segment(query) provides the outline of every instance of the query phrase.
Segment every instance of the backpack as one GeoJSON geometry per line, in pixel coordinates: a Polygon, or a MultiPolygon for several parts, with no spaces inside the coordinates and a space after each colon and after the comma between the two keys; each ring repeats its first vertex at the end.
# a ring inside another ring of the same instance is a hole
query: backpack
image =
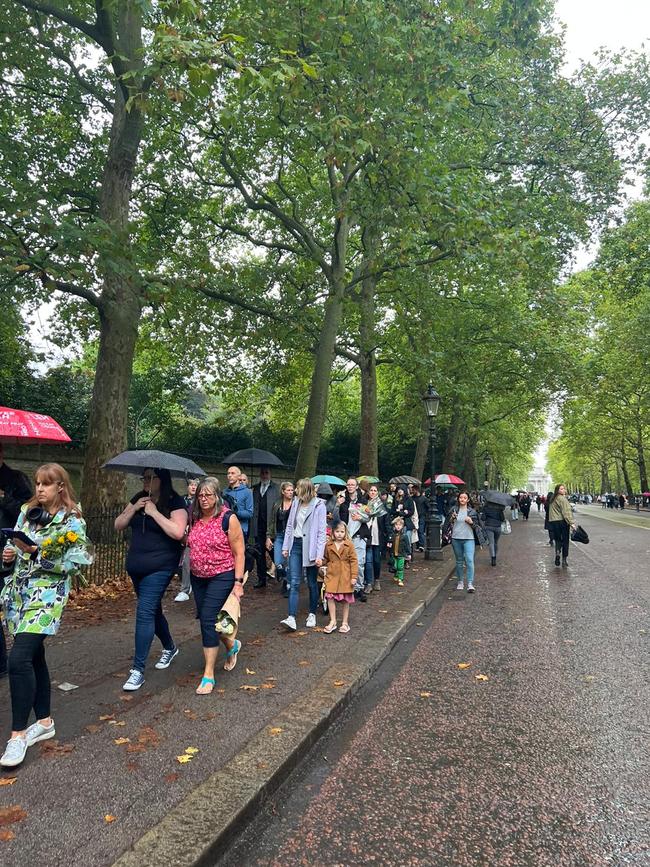
{"type": "Polygon", "coordinates": [[[223,491],[222,496],[224,502],[234,514],[238,514],[238,504],[236,498],[231,494],[223,491]]]}

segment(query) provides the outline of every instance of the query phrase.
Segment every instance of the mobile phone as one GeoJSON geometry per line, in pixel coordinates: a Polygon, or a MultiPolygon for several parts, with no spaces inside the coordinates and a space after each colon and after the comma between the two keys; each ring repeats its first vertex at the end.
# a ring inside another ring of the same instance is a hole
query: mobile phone
{"type": "Polygon", "coordinates": [[[8,538],[14,540],[18,540],[30,547],[36,546],[36,542],[34,541],[22,531],[11,528],[2,528],[2,534],[8,538]]]}

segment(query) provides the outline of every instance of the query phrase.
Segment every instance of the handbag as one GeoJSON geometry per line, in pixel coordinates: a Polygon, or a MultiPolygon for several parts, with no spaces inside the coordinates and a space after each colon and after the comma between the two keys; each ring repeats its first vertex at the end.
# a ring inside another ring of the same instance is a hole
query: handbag
{"type": "Polygon", "coordinates": [[[582,528],[579,524],[571,534],[572,541],[577,542],[584,544],[589,544],[589,538],[587,532],[582,528]]]}
{"type": "Polygon", "coordinates": [[[501,534],[503,535],[507,535],[511,533],[512,531],[511,525],[509,520],[505,519],[504,520],[501,525],[501,534]]]}

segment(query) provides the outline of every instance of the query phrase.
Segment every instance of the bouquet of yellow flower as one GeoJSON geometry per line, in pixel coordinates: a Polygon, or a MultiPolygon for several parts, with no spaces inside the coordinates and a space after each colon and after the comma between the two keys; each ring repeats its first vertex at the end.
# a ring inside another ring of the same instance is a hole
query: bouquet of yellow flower
{"type": "Polygon", "coordinates": [[[59,571],[58,566],[63,572],[76,573],[77,580],[83,583],[80,579],[79,567],[83,565],[90,565],[94,559],[94,547],[89,540],[73,530],[57,532],[56,527],[52,527],[54,531],[41,542],[41,565],[44,569],[59,571]]]}

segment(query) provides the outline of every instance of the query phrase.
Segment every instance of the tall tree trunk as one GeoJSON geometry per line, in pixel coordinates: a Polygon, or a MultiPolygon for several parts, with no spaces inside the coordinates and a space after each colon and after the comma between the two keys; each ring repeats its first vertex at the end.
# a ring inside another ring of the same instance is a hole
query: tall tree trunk
{"type": "Polygon", "coordinates": [[[377,389],[376,340],[375,317],[375,280],[368,278],[362,282],[360,312],[360,335],[359,362],[361,385],[361,430],[359,456],[359,473],[378,476],[377,389]]]}
{"type": "Polygon", "coordinates": [[[330,296],[326,304],[323,323],[316,349],[307,414],[298,454],[295,472],[296,478],[310,477],[314,475],[316,470],[323,428],[326,416],[331,373],[335,355],[335,348],[343,307],[343,287],[339,286],[330,296]]]}
{"type": "Polygon", "coordinates": [[[445,472],[457,474],[458,439],[461,427],[461,414],[455,404],[452,409],[452,413],[448,430],[442,464],[442,467],[445,472]]]}
{"type": "MultiPolygon", "coordinates": [[[[108,251],[100,251],[99,266],[103,279],[99,308],[100,330],[100,344],[93,390],[81,490],[82,503],[87,506],[90,502],[101,507],[116,505],[124,500],[124,484],[116,481],[116,477],[99,470],[103,462],[127,446],[128,402],[133,360],[143,302],[142,289],[128,272],[130,240],[129,214],[135,168],[142,135],[142,115],[136,107],[126,112],[123,91],[117,84],[115,106],[100,199],[100,218],[111,228],[112,236],[108,251]],[[125,265],[123,270],[116,269],[112,261],[120,257],[125,265]]],[[[130,3],[123,8],[119,24],[121,49],[131,57],[139,57],[141,46],[141,19],[136,7],[130,3]]]]}
{"type": "Polygon", "coordinates": [[[621,468],[625,484],[626,493],[630,497],[634,492],[629,475],[627,465],[627,454],[626,456],[624,441],[621,441],[621,468]]]}
{"type": "Polygon", "coordinates": [[[428,474],[428,470],[425,470],[428,460],[430,436],[429,434],[428,417],[424,415],[422,421],[421,428],[421,432],[416,443],[416,447],[410,474],[424,482],[428,474]]]}
{"type": "Polygon", "coordinates": [[[639,473],[641,492],[648,491],[648,481],[646,464],[645,453],[642,437],[641,425],[637,425],[637,440],[636,447],[638,458],[639,473]]]}

